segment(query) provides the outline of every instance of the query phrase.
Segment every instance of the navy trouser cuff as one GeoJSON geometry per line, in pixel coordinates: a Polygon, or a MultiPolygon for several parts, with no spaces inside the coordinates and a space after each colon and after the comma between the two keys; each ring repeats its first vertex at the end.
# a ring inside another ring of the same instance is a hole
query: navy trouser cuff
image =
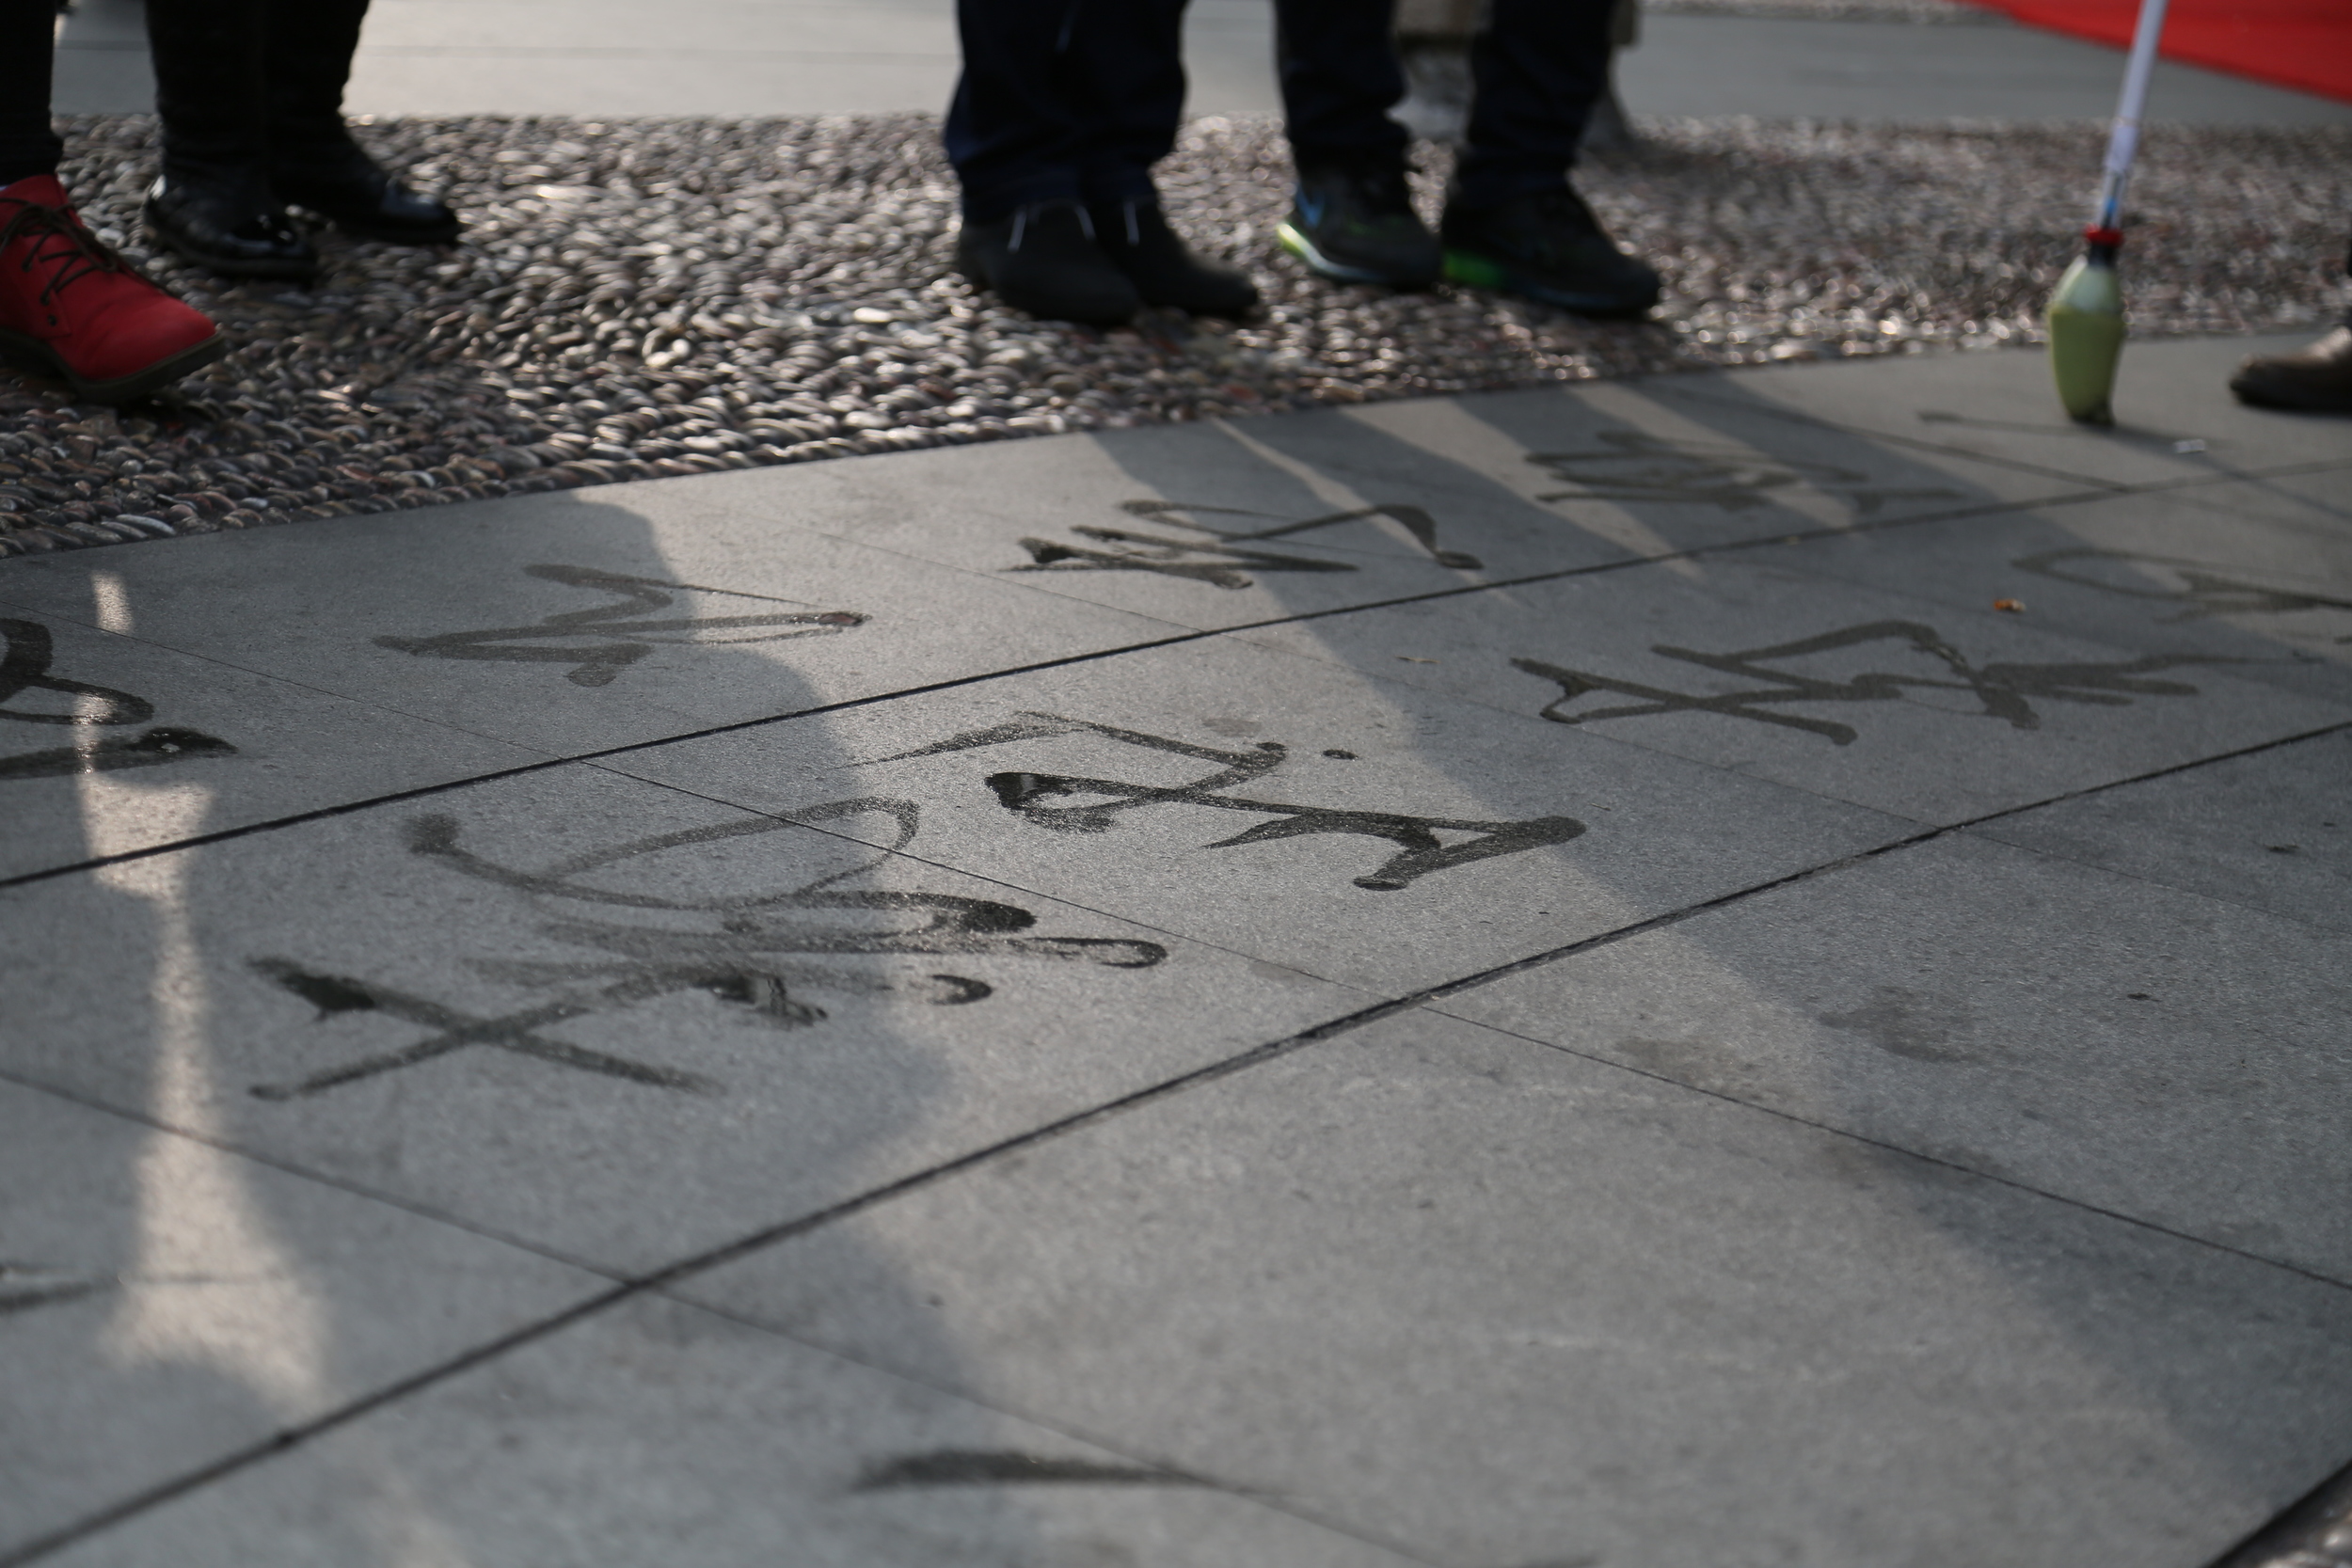
{"type": "Polygon", "coordinates": [[[1571,188],[1565,169],[1523,168],[1480,169],[1473,161],[1467,160],[1449,191],[1449,205],[1466,211],[1477,211],[1495,207],[1516,199],[1571,188]]]}
{"type": "Polygon", "coordinates": [[[1041,170],[1017,179],[963,186],[961,206],[964,222],[981,224],[1002,220],[1022,208],[1042,202],[1084,199],[1077,170],[1041,170]]]}

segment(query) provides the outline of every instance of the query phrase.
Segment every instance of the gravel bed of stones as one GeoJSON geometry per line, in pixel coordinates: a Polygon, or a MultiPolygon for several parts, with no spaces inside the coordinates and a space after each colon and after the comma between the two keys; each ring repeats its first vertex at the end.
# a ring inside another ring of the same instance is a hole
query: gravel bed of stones
{"type": "MultiPolygon", "coordinates": [[[[1035,321],[1000,307],[952,273],[955,191],[928,116],[745,120],[494,119],[380,122],[360,133],[381,154],[458,202],[472,226],[460,247],[435,252],[322,239],[328,265],[314,288],[228,283],[145,251],[135,206],[152,167],[152,120],[117,116],[69,122],[70,181],[92,223],[221,324],[236,344],[228,357],[154,400],[118,411],[73,404],[60,388],[0,372],[0,555],[840,455],[1699,367],[1996,346],[2038,338],[2037,310],[2073,250],[2104,135],[2099,126],[1878,126],[1744,121],[1644,122],[1641,146],[1594,161],[1579,180],[1618,236],[1665,268],[1671,297],[1649,323],[1596,323],[1509,299],[1450,290],[1413,294],[1324,283],[1272,249],[1290,176],[1277,124],[1263,119],[1195,121],[1159,176],[1171,216],[1201,246],[1249,264],[1266,294],[1259,318],[1230,325],[1162,313],[1112,332],[1035,321]]],[[[2335,311],[2352,178],[2352,131],[2154,128],[2145,140],[2127,260],[2137,332],[2157,334],[2316,327],[2335,311]]],[[[1447,155],[1427,150],[1416,181],[1434,216],[1447,155]]]]}

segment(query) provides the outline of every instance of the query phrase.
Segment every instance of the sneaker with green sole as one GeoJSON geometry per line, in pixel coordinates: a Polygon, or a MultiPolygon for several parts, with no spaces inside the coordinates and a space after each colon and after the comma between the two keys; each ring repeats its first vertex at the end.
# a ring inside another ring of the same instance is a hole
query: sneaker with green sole
{"type": "Polygon", "coordinates": [[[1439,245],[1414,210],[1402,165],[1382,164],[1301,169],[1291,216],[1277,229],[1279,245],[1319,275],[1342,282],[1381,284],[1399,289],[1422,289],[1437,283],[1443,266],[1439,245]]]}
{"type": "Polygon", "coordinates": [[[1661,297],[1661,280],[1656,269],[1619,249],[1575,191],[1563,188],[1515,198],[1492,207],[1469,209],[1450,200],[1440,227],[1445,278],[1465,287],[1513,293],[1586,315],[1630,316],[1646,312],[1661,297]]]}

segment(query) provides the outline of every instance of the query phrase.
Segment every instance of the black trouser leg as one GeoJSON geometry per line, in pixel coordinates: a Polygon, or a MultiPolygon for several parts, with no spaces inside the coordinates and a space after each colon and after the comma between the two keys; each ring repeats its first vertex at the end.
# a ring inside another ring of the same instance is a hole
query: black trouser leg
{"type": "Polygon", "coordinates": [[[973,223],[993,222],[1024,205],[1057,198],[1108,200],[1149,193],[1148,167],[1172,146],[1184,86],[1176,44],[1184,0],[958,0],[964,65],[945,128],[946,148],[961,183],[964,216],[973,223]]]}
{"type": "Polygon", "coordinates": [[[1613,0],[1493,0],[1491,20],[1471,49],[1475,95],[1468,133],[1469,149],[1456,168],[1456,200],[1473,209],[1561,187],[1574,160],[1587,118],[1607,85],[1613,0]]]}
{"type": "Polygon", "coordinates": [[[147,0],[147,18],[163,135],[163,166],[167,180],[208,179],[253,175],[265,167],[268,150],[267,33],[270,0],[147,0]]]}
{"type": "Polygon", "coordinates": [[[298,159],[303,148],[339,149],[349,139],[341,106],[369,0],[270,0],[267,38],[268,122],[272,149],[279,160],[298,159]]]}
{"type": "Polygon", "coordinates": [[[1093,0],[1081,18],[1076,38],[1081,116],[1090,128],[1080,167],[1081,197],[1090,204],[1107,205],[1156,198],[1149,171],[1173,150],[1181,122],[1186,87],[1182,53],[1182,24],[1187,0],[1093,0]]]}
{"type": "Polygon", "coordinates": [[[50,115],[55,29],[57,14],[54,0],[0,0],[0,187],[32,176],[56,173],[63,146],[55,133],[50,115]]]}
{"type": "Polygon", "coordinates": [[[1391,42],[1395,0],[1276,0],[1278,68],[1286,113],[1286,133],[1295,162],[1302,169],[1341,165],[1400,163],[1409,141],[1408,133],[1387,114],[1404,96],[1406,86],[1391,42]]]}
{"type": "Polygon", "coordinates": [[[281,153],[312,145],[340,147],[345,140],[340,106],[368,0],[148,0],[147,8],[167,174],[266,168],[275,150],[281,153]]]}

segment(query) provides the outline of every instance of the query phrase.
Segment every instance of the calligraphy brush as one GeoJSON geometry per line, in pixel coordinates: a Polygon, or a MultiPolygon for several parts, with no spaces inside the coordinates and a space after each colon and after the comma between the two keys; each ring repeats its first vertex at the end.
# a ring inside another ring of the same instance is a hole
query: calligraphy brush
{"type": "Polygon", "coordinates": [[[2122,242],[2122,206],[2137,149],[2142,113],[2169,0],[2142,0],[2119,105],[2106,149],[2103,179],[2093,221],[2085,230],[2086,249],[2064,273],[2046,309],[2050,359],[2061,404],[2072,419],[2084,423],[2112,425],[2110,400],[2125,330],[2122,288],[2115,262],[2122,242]]]}

